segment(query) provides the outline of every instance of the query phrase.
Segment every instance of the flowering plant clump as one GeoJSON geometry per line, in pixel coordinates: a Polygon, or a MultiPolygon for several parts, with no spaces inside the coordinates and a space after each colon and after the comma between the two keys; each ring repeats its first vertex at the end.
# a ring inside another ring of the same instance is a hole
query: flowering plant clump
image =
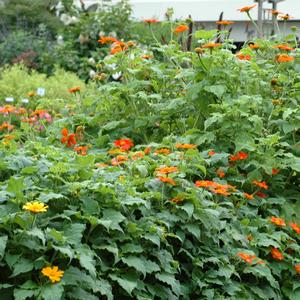
{"type": "MultiPolygon", "coordinates": [[[[174,23],[169,9],[166,22],[159,22],[155,19],[145,19],[141,25],[155,39],[151,45],[140,45],[137,40],[129,41],[121,34],[101,33],[92,41],[83,41],[89,37],[81,35],[82,48],[93,42],[108,56],[85,60],[94,65],[95,75],[89,84],[76,81],[65,84],[62,98],[44,99],[33,93],[29,103],[11,100],[12,96],[7,92],[8,103],[0,104],[0,162],[1,178],[0,203],[0,298],[21,300],[106,299],[298,299],[300,292],[299,282],[300,266],[300,198],[299,185],[300,161],[299,50],[295,37],[252,40],[237,56],[229,50],[235,48],[223,27],[235,24],[229,21],[218,21],[218,30],[192,32],[192,20],[174,23]],[[161,25],[168,29],[170,40],[154,31],[161,25]]],[[[250,16],[254,5],[239,9],[250,16]]],[[[22,96],[35,88],[28,82],[22,96]]],[[[57,82],[53,82],[55,92],[57,82]]]]}

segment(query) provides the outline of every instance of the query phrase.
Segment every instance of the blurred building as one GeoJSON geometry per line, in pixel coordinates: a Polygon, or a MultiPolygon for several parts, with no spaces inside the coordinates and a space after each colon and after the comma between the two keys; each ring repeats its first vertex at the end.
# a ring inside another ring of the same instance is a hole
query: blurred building
{"type": "MultiPolygon", "coordinates": [[[[174,8],[174,17],[178,19],[184,19],[191,15],[192,19],[196,21],[197,27],[208,29],[216,29],[216,23],[220,15],[223,11],[223,19],[236,22],[232,28],[231,37],[238,41],[243,41],[254,37],[256,33],[254,28],[247,17],[246,13],[241,13],[236,9],[253,4],[254,0],[129,0],[133,8],[133,17],[138,20],[155,17],[161,20],[165,19],[165,13],[169,7],[174,8]]],[[[278,22],[281,32],[285,29],[287,34],[290,32],[289,27],[294,25],[300,27],[300,0],[264,0],[262,13],[263,23],[263,30],[265,35],[270,35],[273,30],[272,14],[270,13],[273,4],[271,2],[278,2],[277,7],[280,12],[290,14],[293,18],[287,22],[286,30],[282,20],[278,22]]],[[[97,4],[102,4],[106,0],[83,0],[86,6],[97,4]]],[[[254,20],[257,20],[258,12],[257,7],[250,11],[254,20]]],[[[113,0],[114,3],[119,0],[113,0]]]]}

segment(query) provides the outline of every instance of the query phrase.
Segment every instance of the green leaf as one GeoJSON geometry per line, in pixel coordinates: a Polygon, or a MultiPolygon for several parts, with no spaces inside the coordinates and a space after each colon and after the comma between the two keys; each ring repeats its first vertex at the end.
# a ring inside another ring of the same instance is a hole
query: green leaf
{"type": "Polygon", "coordinates": [[[12,193],[15,195],[17,200],[20,201],[24,199],[23,191],[25,187],[24,182],[24,178],[22,177],[18,178],[12,177],[11,176],[8,182],[7,191],[12,193]]]}
{"type": "Polygon", "coordinates": [[[79,261],[81,266],[87,270],[92,276],[96,277],[96,272],[94,256],[94,252],[88,248],[88,246],[84,247],[83,247],[76,251],[79,256],[79,261]]]}
{"type": "Polygon", "coordinates": [[[45,300],[61,300],[63,295],[64,289],[62,285],[63,284],[57,283],[55,284],[48,285],[41,287],[41,289],[40,296],[45,300]]]}
{"type": "Polygon", "coordinates": [[[137,271],[142,273],[145,278],[146,274],[146,270],[145,266],[147,262],[145,260],[135,256],[129,256],[127,257],[123,257],[122,259],[123,263],[124,263],[130,267],[132,267],[136,269],[137,271]]]}
{"type": "Polygon", "coordinates": [[[34,266],[32,261],[28,259],[24,258],[20,258],[14,266],[13,275],[12,273],[11,277],[14,277],[20,274],[28,272],[32,270],[34,266]]]}
{"type": "Polygon", "coordinates": [[[180,206],[180,209],[184,210],[188,215],[190,219],[192,217],[194,210],[194,205],[190,202],[185,202],[184,205],[180,206]]]}
{"type": "Polygon", "coordinates": [[[68,243],[75,245],[77,245],[81,244],[81,240],[83,235],[83,231],[85,230],[86,224],[74,223],[72,224],[68,224],[64,229],[64,234],[67,239],[68,243]]]}
{"type": "Polygon", "coordinates": [[[155,277],[159,280],[171,286],[173,291],[176,295],[179,295],[180,293],[180,285],[179,281],[176,280],[173,274],[166,273],[162,273],[160,274],[156,274],[155,277]]]}
{"type": "Polygon", "coordinates": [[[33,290],[19,289],[15,289],[14,292],[14,299],[17,300],[23,300],[33,297],[35,295],[35,291],[33,290]]]}
{"type": "Polygon", "coordinates": [[[202,39],[209,40],[213,38],[217,33],[217,30],[199,30],[195,32],[195,38],[198,39],[202,39]]]}
{"type": "Polygon", "coordinates": [[[101,224],[102,224],[108,229],[118,230],[122,231],[121,226],[120,228],[119,223],[123,222],[126,218],[118,211],[111,209],[105,209],[103,212],[103,216],[100,220],[101,224]]]}
{"type": "Polygon", "coordinates": [[[0,258],[2,259],[4,256],[6,246],[8,238],[7,236],[0,236],[0,258]]]}
{"type": "Polygon", "coordinates": [[[129,272],[129,273],[120,277],[114,274],[110,274],[109,276],[112,280],[117,281],[118,284],[130,295],[131,295],[132,291],[137,287],[138,283],[138,278],[136,274],[131,272],[129,272]]]}

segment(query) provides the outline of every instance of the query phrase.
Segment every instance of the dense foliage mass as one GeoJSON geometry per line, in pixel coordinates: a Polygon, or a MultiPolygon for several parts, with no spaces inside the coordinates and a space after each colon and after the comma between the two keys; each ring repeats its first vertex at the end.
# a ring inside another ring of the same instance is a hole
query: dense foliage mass
{"type": "Polygon", "coordinates": [[[1,125],[0,162],[1,185],[0,198],[0,299],[43,299],[47,300],[74,299],[283,299],[297,300],[300,296],[300,219],[300,139],[300,52],[295,41],[296,33],[284,39],[259,40],[247,45],[236,55],[231,52],[233,46],[226,31],[198,31],[193,34],[199,46],[193,52],[187,51],[189,23],[173,23],[170,17],[170,44],[161,45],[155,35],[156,19],[145,20],[145,25],[153,34],[154,42],[151,48],[103,34],[96,45],[109,55],[95,59],[95,72],[92,83],[86,84],[75,75],[58,70],[49,78],[20,66],[4,69],[0,81],[0,95],[7,100],[0,108],[1,125]]]}

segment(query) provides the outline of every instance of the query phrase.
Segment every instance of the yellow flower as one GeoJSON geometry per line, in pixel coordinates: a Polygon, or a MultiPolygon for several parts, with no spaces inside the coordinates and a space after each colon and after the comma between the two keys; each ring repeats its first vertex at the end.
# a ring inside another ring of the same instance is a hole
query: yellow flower
{"type": "Polygon", "coordinates": [[[44,203],[36,201],[32,201],[34,202],[27,202],[24,206],[23,204],[23,209],[34,213],[46,212],[48,208],[48,205],[45,205],[44,203]]]}
{"type": "Polygon", "coordinates": [[[52,283],[59,282],[63,276],[65,271],[59,270],[57,266],[53,266],[51,269],[51,267],[47,267],[43,268],[41,272],[42,274],[50,279],[52,283]]]}

